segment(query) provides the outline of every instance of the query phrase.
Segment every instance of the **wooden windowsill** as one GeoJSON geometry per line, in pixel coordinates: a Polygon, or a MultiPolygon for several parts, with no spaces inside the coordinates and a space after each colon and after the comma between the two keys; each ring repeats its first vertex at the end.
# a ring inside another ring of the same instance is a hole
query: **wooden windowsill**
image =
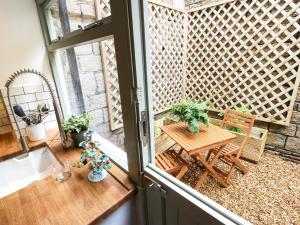
{"type": "MultiPolygon", "coordinates": [[[[90,171],[86,168],[72,168],[72,177],[65,182],[59,183],[50,176],[43,180],[34,183],[12,194],[0,199],[0,221],[4,224],[40,225],[61,224],[92,224],[96,223],[104,218],[125,202],[129,197],[135,193],[135,187],[129,179],[127,174],[122,171],[117,165],[113,164],[112,170],[108,170],[108,175],[104,180],[99,183],[92,183],[87,180],[87,175],[90,171]]],[[[53,137],[47,140],[47,144],[57,158],[61,163],[77,161],[80,157],[80,149],[74,149],[64,150],[60,140],[53,137]]]]}

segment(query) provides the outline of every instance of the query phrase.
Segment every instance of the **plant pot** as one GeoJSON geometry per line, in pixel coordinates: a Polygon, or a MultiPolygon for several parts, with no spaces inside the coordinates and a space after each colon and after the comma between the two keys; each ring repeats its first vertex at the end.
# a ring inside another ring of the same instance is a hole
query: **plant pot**
{"type": "Polygon", "coordinates": [[[71,136],[73,140],[74,144],[75,147],[79,147],[79,144],[86,139],[84,139],[84,133],[87,131],[82,131],[78,133],[76,132],[71,132],[71,136]]]}
{"type": "Polygon", "coordinates": [[[94,183],[102,181],[107,175],[107,171],[105,169],[101,169],[100,172],[91,171],[88,175],[88,179],[90,182],[94,182],[94,183]]]}
{"type": "Polygon", "coordinates": [[[198,120],[197,127],[198,125],[198,129],[195,133],[192,127],[188,124],[188,128],[187,128],[189,132],[194,133],[192,134],[197,133],[200,131],[200,123],[198,120]]]}
{"type": "Polygon", "coordinates": [[[31,125],[27,127],[26,128],[26,132],[30,141],[38,141],[43,140],[46,136],[45,128],[43,124],[41,123],[35,125],[31,125]]]}

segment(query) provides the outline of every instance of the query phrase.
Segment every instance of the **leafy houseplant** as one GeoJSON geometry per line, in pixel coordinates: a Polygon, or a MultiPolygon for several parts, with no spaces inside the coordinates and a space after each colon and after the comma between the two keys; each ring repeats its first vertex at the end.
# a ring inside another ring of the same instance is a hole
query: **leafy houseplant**
{"type": "Polygon", "coordinates": [[[107,175],[106,169],[111,169],[112,165],[109,161],[109,157],[105,154],[101,152],[100,147],[101,147],[99,143],[95,141],[92,140],[93,131],[89,131],[84,134],[85,141],[81,142],[79,146],[83,148],[81,152],[81,156],[80,161],[76,162],[74,166],[80,168],[86,165],[87,164],[89,169],[92,171],[88,174],[88,179],[92,182],[99,182],[104,179],[107,175]]]}
{"type": "Polygon", "coordinates": [[[198,133],[200,128],[200,123],[201,123],[205,124],[208,128],[209,124],[209,118],[207,112],[208,107],[209,109],[210,103],[208,102],[197,102],[190,100],[183,100],[178,103],[173,105],[172,104],[171,111],[172,115],[176,116],[179,120],[180,121],[185,122],[188,124],[188,128],[190,132],[194,133],[198,133]]]}
{"type": "Polygon", "coordinates": [[[88,130],[90,122],[91,119],[89,114],[88,113],[84,113],[79,115],[74,115],[64,121],[62,125],[63,128],[66,133],[70,133],[75,145],[78,146],[80,142],[84,141],[84,132],[88,130]]]}

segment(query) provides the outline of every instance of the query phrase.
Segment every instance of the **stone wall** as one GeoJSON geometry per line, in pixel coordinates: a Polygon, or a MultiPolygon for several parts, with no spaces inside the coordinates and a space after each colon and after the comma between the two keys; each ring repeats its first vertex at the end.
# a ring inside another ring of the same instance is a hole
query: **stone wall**
{"type": "MultiPolygon", "coordinates": [[[[19,104],[23,109],[26,114],[37,110],[37,106],[40,104],[47,103],[49,106],[51,111],[47,117],[43,120],[43,124],[46,130],[57,128],[57,123],[51,97],[47,87],[42,84],[38,85],[33,85],[15,86],[10,89],[11,97],[11,101],[12,105],[19,104]]],[[[17,130],[16,123],[13,117],[9,106],[8,99],[6,91],[6,87],[1,90],[3,96],[4,102],[13,128],[18,138],[19,134],[17,130]]],[[[16,118],[22,133],[22,135],[27,136],[26,129],[26,123],[20,118],[16,118]]]]}
{"type": "Polygon", "coordinates": [[[286,158],[294,160],[300,162],[300,87],[299,87],[290,124],[289,126],[281,126],[274,124],[268,124],[267,126],[269,133],[266,145],[266,149],[273,151],[281,155],[286,158]]]}
{"type": "MultiPolygon", "coordinates": [[[[81,85],[85,111],[89,113],[92,119],[90,128],[119,147],[123,148],[124,140],[123,142],[124,137],[123,130],[121,129],[114,131],[110,130],[108,114],[108,110],[106,94],[103,71],[102,72],[101,58],[99,48],[99,43],[95,42],[95,43],[85,45],[74,48],[75,52],[79,75],[81,85]]],[[[77,100],[76,95],[79,95],[78,91],[74,89],[71,74],[68,68],[68,62],[66,54],[66,51],[62,51],[60,55],[62,62],[64,73],[64,79],[66,83],[68,95],[68,99],[71,107],[71,114],[74,115],[79,114],[82,106],[77,100]]]]}
{"type": "Polygon", "coordinates": [[[189,9],[204,5],[208,4],[223,1],[221,0],[185,0],[185,4],[187,9],[189,9]]]}

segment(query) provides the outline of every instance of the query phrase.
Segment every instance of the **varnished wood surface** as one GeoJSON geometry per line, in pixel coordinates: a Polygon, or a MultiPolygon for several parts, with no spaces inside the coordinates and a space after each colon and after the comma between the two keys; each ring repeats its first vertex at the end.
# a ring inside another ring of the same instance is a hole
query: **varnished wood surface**
{"type": "Polygon", "coordinates": [[[183,123],[175,123],[170,125],[162,126],[161,128],[163,132],[164,132],[177,143],[186,150],[189,154],[193,154],[198,152],[208,150],[220,146],[224,145],[231,142],[236,139],[236,135],[235,135],[228,131],[212,124],[211,123],[209,127],[205,127],[202,123],[199,133],[193,134],[187,130],[187,124],[183,123]]]}
{"type": "MultiPolygon", "coordinates": [[[[4,135],[0,135],[0,161],[5,160],[9,158],[14,157],[20,154],[22,155],[20,142],[13,133],[9,133],[4,135]]],[[[47,131],[46,132],[46,136],[43,140],[37,141],[30,141],[28,137],[26,137],[26,141],[31,151],[39,147],[46,146],[48,142],[58,135],[58,133],[57,129],[51,129],[47,131]]]]}
{"type": "Polygon", "coordinates": [[[21,150],[21,146],[19,142],[13,133],[14,132],[9,132],[11,133],[7,133],[0,135],[0,157],[2,157],[17,153],[18,152],[21,150]]]}
{"type": "MultiPolygon", "coordinates": [[[[7,225],[70,225],[93,224],[101,220],[125,201],[134,193],[135,189],[134,185],[129,180],[127,174],[115,165],[109,172],[108,176],[100,183],[92,183],[87,180],[87,175],[89,171],[87,168],[72,168],[72,176],[68,181],[61,183],[54,180],[51,176],[45,179],[32,184],[21,190],[10,195],[0,199],[0,224],[7,225]]],[[[59,161],[63,163],[68,161],[71,162],[78,160],[80,156],[80,149],[63,150],[60,140],[54,138],[48,141],[49,146],[59,161]]]]}

